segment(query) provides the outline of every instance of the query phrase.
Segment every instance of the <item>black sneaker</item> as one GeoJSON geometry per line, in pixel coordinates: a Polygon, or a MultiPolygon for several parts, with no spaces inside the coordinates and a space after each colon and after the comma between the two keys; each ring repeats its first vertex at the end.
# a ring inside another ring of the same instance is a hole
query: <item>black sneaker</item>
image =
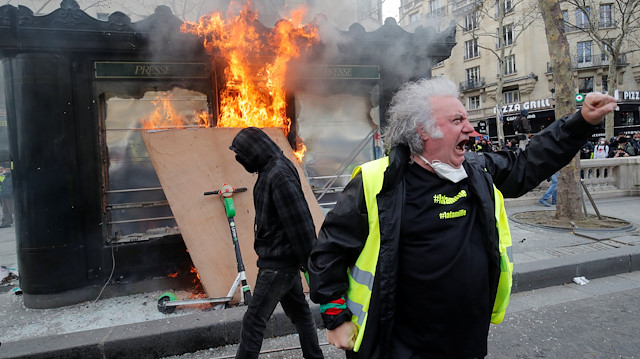
{"type": "Polygon", "coordinates": [[[6,228],[11,227],[11,224],[6,224],[2,223],[1,225],[0,223],[0,228],[6,228]]]}

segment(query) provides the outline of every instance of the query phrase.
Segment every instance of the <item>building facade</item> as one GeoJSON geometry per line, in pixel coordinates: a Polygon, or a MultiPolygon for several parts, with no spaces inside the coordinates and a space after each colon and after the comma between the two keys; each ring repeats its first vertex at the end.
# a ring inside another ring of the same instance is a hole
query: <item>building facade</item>
{"type": "MultiPolygon", "coordinates": [[[[515,137],[511,123],[523,109],[527,110],[533,132],[539,131],[555,120],[554,107],[554,82],[544,24],[535,0],[503,0],[504,16],[499,15],[497,1],[459,0],[435,0],[413,1],[403,0],[400,9],[400,25],[406,28],[451,21],[457,24],[456,43],[450,58],[432,67],[432,76],[444,75],[459,84],[463,102],[468,111],[470,120],[479,132],[497,141],[496,118],[502,118],[505,140],[515,137]],[[504,82],[499,90],[499,58],[505,66],[504,82]],[[502,100],[502,107],[497,108],[498,99],[502,100]]],[[[565,22],[565,32],[570,47],[571,61],[575,82],[576,106],[580,106],[579,95],[594,91],[608,92],[607,80],[610,62],[607,55],[585,29],[592,24],[604,38],[619,36],[622,21],[615,1],[605,0],[601,2],[592,2],[587,9],[589,16],[585,16],[585,11],[565,2],[561,6],[565,22]]],[[[639,106],[640,60],[637,46],[628,41],[622,45],[622,56],[618,59],[616,69],[618,77],[616,95],[619,99],[619,106],[614,115],[614,134],[623,133],[630,134],[640,130],[639,106]]],[[[629,38],[637,38],[640,32],[631,25],[629,38]]],[[[605,133],[597,133],[593,138],[602,137],[605,133]]]]}

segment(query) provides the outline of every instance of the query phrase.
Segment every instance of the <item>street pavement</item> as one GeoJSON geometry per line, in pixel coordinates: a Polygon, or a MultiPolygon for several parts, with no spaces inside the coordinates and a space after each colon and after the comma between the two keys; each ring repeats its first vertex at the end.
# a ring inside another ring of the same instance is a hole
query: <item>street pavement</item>
{"type": "MultiPolygon", "coordinates": [[[[617,230],[572,232],[524,224],[510,219],[515,267],[513,299],[503,325],[492,327],[490,342],[491,358],[531,358],[535,357],[564,358],[635,358],[639,351],[637,335],[625,338],[626,333],[638,333],[638,326],[617,324],[624,319],[637,318],[638,298],[640,259],[640,197],[612,197],[595,200],[601,214],[630,221],[631,226],[617,230]],[[585,323],[592,323],[596,331],[611,334],[609,341],[584,331],[585,323]],[[585,285],[571,284],[574,278],[583,276],[592,282],[585,285]],[[615,305],[609,305],[608,299],[616,300],[615,305]],[[595,339],[591,345],[587,343],[589,338],[595,339]],[[564,334],[569,342],[564,346],[564,334]]],[[[241,319],[246,307],[239,307],[222,310],[180,307],[174,314],[161,314],[155,309],[158,292],[97,300],[63,308],[45,309],[28,309],[23,306],[20,297],[0,286],[0,358],[148,358],[166,357],[211,348],[227,348],[238,341],[241,319]]],[[[0,265],[16,268],[15,241],[12,228],[0,229],[0,265]]],[[[267,327],[266,338],[289,337],[295,330],[279,307],[267,327]]],[[[534,210],[553,210],[537,204],[537,196],[530,196],[529,200],[506,201],[508,214],[534,210]]],[[[298,345],[295,340],[288,344],[273,344],[275,348],[298,345]]],[[[316,305],[312,305],[317,323],[321,323],[316,305]]],[[[281,358],[277,351],[263,357],[281,358]]],[[[210,351],[206,357],[221,356],[210,351]]],[[[326,344],[323,350],[332,350],[326,344]]]]}
{"type": "MultiPolygon", "coordinates": [[[[576,358],[606,359],[621,358],[640,358],[640,339],[637,334],[640,330],[640,271],[592,280],[586,285],[571,284],[556,286],[514,294],[503,323],[491,326],[488,341],[488,359],[561,358],[571,359],[576,358]]],[[[264,340],[260,358],[281,359],[295,359],[302,358],[298,337],[296,334],[264,340]]],[[[166,357],[162,359],[213,359],[234,358],[237,344],[229,345],[176,356],[166,357]]],[[[328,344],[323,330],[319,330],[318,334],[325,359],[344,358],[344,352],[328,344]]]]}

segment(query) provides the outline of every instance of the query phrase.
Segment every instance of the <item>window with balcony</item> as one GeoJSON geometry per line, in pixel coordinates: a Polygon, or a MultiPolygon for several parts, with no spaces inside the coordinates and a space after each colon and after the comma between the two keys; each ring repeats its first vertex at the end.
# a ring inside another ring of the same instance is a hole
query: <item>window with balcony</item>
{"type": "Polygon", "coordinates": [[[593,91],[593,77],[581,77],[579,78],[578,79],[578,92],[581,93],[588,93],[593,91]]]}
{"type": "MultiPolygon", "coordinates": [[[[516,72],[516,62],[515,55],[510,55],[505,57],[504,61],[505,67],[505,75],[509,75],[517,73],[516,72]]],[[[500,67],[499,66],[498,71],[500,71],[500,67]]]]}
{"type": "Polygon", "coordinates": [[[468,68],[464,71],[466,71],[466,83],[464,87],[464,88],[469,89],[471,89],[479,87],[480,79],[480,68],[481,67],[477,66],[476,67],[468,68]]]}
{"type": "Polygon", "coordinates": [[[602,75],[602,92],[608,92],[608,75],[602,75]]]}
{"type": "Polygon", "coordinates": [[[576,26],[579,28],[584,29],[589,27],[589,20],[590,8],[586,6],[586,12],[581,9],[576,9],[576,26]]]}
{"type": "Polygon", "coordinates": [[[478,19],[478,11],[474,11],[469,13],[464,16],[464,31],[471,31],[479,28],[478,19]]]}
{"type": "Polygon", "coordinates": [[[468,82],[476,82],[480,77],[480,68],[481,67],[477,66],[475,67],[474,67],[466,69],[466,78],[468,82]]]}
{"type": "Polygon", "coordinates": [[[602,28],[609,27],[613,27],[612,8],[612,4],[601,4],[600,6],[599,23],[599,27],[602,28]]]}
{"type": "Polygon", "coordinates": [[[516,90],[511,90],[503,91],[503,103],[507,104],[519,102],[520,101],[519,94],[519,90],[515,89],[516,90]]]}
{"type": "Polygon", "coordinates": [[[577,59],[578,67],[590,65],[592,62],[592,42],[590,41],[577,42],[577,59]]]}
{"type": "Polygon", "coordinates": [[[468,110],[475,110],[480,109],[481,105],[480,98],[479,94],[478,96],[474,96],[468,97],[468,102],[467,106],[468,110]]]}
{"type": "Polygon", "coordinates": [[[498,38],[497,44],[497,48],[500,48],[503,43],[506,46],[512,45],[514,41],[514,28],[513,24],[508,24],[503,26],[502,42],[501,40],[500,42],[499,30],[497,30],[497,35],[498,33],[497,40],[498,38]]]}
{"type": "MultiPolygon", "coordinates": [[[[504,75],[510,75],[516,73],[516,62],[515,55],[508,55],[510,56],[506,56],[503,63],[505,64],[505,71],[504,75]]],[[[498,74],[502,73],[501,72],[501,66],[499,61],[498,63],[498,74]]]]}
{"type": "Polygon", "coordinates": [[[465,41],[465,53],[464,60],[479,57],[479,50],[477,42],[477,39],[471,39],[473,40],[465,41]]]}

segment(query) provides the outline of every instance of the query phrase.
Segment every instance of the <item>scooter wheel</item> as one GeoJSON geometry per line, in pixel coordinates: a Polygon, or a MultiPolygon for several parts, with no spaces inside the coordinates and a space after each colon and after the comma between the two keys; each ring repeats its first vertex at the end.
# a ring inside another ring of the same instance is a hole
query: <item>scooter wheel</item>
{"type": "Polygon", "coordinates": [[[167,306],[163,305],[164,302],[168,302],[172,300],[173,299],[169,296],[163,296],[159,298],[157,305],[158,310],[162,313],[165,314],[170,314],[175,312],[176,308],[176,306],[167,306]]]}

